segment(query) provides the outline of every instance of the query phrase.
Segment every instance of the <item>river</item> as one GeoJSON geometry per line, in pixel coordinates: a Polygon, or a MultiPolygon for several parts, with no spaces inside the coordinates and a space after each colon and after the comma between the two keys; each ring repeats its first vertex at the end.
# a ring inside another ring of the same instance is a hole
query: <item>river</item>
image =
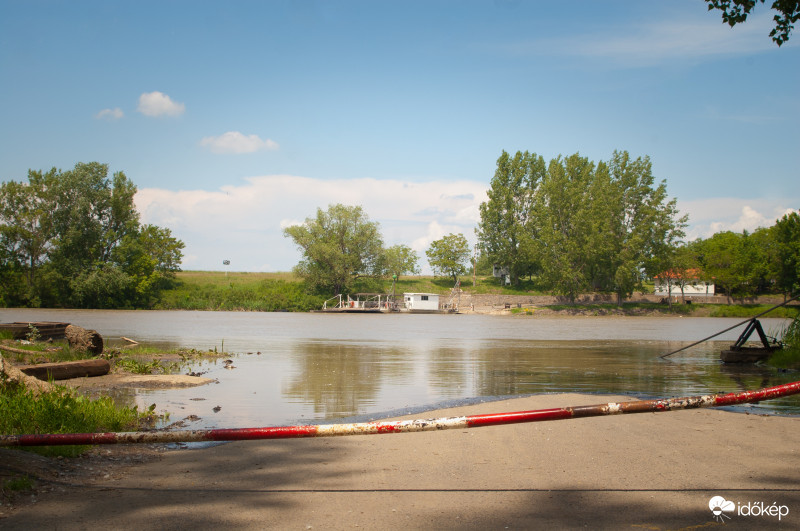
{"type": "MultiPolygon", "coordinates": [[[[116,398],[145,407],[155,403],[157,411],[169,411],[172,422],[193,415],[189,428],[242,427],[371,419],[426,410],[445,405],[539,393],[612,393],[643,397],[681,396],[752,389],[797,380],[798,375],[760,366],[728,367],[719,361],[719,350],[739,337],[742,327],[664,360],[658,356],[736,324],[744,319],[668,317],[568,317],[467,315],[350,314],[227,312],[135,311],[0,309],[0,321],[62,321],[97,330],[108,342],[126,336],[146,344],[224,351],[236,369],[225,369],[222,360],[200,361],[181,370],[203,372],[217,383],[189,389],[135,390],[116,398]]],[[[737,409],[754,413],[800,414],[800,397],[791,397],[737,409]]],[[[766,331],[773,336],[788,320],[761,319],[766,331]]]]}

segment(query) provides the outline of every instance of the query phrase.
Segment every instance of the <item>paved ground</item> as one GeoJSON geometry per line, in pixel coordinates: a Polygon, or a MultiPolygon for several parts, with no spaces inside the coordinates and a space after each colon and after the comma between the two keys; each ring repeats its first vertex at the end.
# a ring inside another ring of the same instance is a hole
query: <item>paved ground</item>
{"type": "MultiPolygon", "coordinates": [[[[64,486],[0,521],[0,529],[210,529],[214,528],[281,529],[449,529],[589,528],[594,529],[695,529],[719,525],[708,505],[714,495],[733,502],[734,512],[725,514],[725,528],[800,528],[800,420],[702,410],[585,419],[437,432],[334,438],[232,443],[204,449],[171,451],[148,463],[99,473],[96,478],[64,486]],[[787,515],[742,514],[763,512],[762,506],[787,515]]],[[[572,395],[546,395],[438,411],[414,417],[421,418],[590,404],[627,398],[572,395]]]]}

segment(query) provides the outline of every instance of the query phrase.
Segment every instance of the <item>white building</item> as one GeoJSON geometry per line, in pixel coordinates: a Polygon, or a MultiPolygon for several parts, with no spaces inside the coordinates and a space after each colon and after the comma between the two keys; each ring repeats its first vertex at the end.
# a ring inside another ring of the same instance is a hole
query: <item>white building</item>
{"type": "Polygon", "coordinates": [[[439,312],[439,295],[430,293],[404,293],[405,309],[410,312],[439,312]]]}
{"type": "Polygon", "coordinates": [[[667,290],[671,296],[681,296],[681,295],[694,297],[699,296],[713,296],[715,293],[715,284],[701,276],[702,274],[698,269],[689,269],[682,273],[667,271],[660,274],[654,277],[655,284],[654,289],[654,294],[667,295],[667,290]]]}

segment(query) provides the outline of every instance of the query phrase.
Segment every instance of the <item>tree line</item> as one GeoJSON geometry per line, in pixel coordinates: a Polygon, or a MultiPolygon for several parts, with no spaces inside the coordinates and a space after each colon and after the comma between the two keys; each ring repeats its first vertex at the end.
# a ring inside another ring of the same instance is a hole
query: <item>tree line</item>
{"type": "Polygon", "coordinates": [[[719,232],[706,239],[699,239],[679,245],[672,250],[663,273],[667,283],[681,288],[695,276],[702,275],[715,283],[717,290],[733,297],[748,297],[763,293],[779,293],[787,297],[800,291],[800,215],[796,212],[791,212],[778,219],[773,226],[758,229],[750,233],[746,231],[739,233],[729,231],[719,232]]]}
{"type": "MultiPolygon", "coordinates": [[[[772,227],[742,233],[720,232],[707,239],[683,242],[688,217],[679,215],[674,198],[668,197],[665,180],[656,183],[649,157],[632,158],[627,151],[615,151],[609,161],[594,162],[577,154],[545,161],[542,156],[525,151],[511,155],[504,150],[498,159],[486,201],[480,205],[480,221],[476,230],[479,254],[476,267],[486,273],[493,265],[501,268],[515,286],[527,277],[540,289],[574,300],[582,292],[616,293],[618,303],[636,291],[644,291],[644,282],[658,276],[674,284],[693,282],[697,276],[715,282],[718,291],[737,298],[768,292],[790,293],[800,289],[800,216],[796,213],[787,214],[772,227]]],[[[378,224],[369,220],[360,206],[331,205],[328,210],[318,209],[316,217],[284,230],[303,253],[303,259],[293,270],[318,292],[349,293],[356,280],[419,273],[418,255],[405,244],[384,248],[378,224]]],[[[425,254],[436,275],[449,276],[455,281],[467,271],[475,257],[464,234],[450,234],[431,243],[425,254]]]]}
{"type": "Polygon", "coordinates": [[[172,236],[170,229],[141,223],[133,201],[137,188],[121,171],[108,178],[108,165],[94,162],[77,164],[70,170],[29,171],[27,182],[7,181],[0,184],[0,306],[100,308],[148,308],[161,291],[171,286],[180,265],[184,243],[172,236]]]}
{"type": "Polygon", "coordinates": [[[518,152],[513,156],[503,150],[487,193],[490,200],[480,205],[481,220],[477,230],[479,243],[488,260],[507,269],[512,284],[518,284],[522,277],[536,277],[541,285],[573,301],[580,292],[595,291],[616,293],[619,302],[641,288],[646,275],[655,274],[663,267],[671,251],[684,235],[687,217],[678,215],[676,200],[667,196],[666,181],[655,184],[649,157],[632,159],[626,151],[614,152],[610,160],[595,163],[577,154],[553,159],[547,164],[542,156],[528,152],[518,152]]]}

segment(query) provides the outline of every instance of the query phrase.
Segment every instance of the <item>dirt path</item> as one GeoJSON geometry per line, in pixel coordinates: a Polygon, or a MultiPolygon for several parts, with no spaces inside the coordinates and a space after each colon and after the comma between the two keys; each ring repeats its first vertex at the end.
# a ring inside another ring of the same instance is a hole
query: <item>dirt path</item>
{"type": "MultiPolygon", "coordinates": [[[[713,410],[666,412],[449,431],[357,437],[231,443],[209,448],[162,452],[132,467],[113,467],[53,482],[53,493],[40,495],[38,501],[0,520],[1,529],[198,528],[360,529],[441,528],[501,529],[527,528],[656,529],[694,528],[717,525],[708,500],[717,495],[733,502],[734,511],[719,516],[729,528],[799,528],[800,520],[800,419],[749,415],[713,410]]],[[[431,412],[422,418],[578,405],[628,399],[568,394],[537,396],[431,412]]]]}

